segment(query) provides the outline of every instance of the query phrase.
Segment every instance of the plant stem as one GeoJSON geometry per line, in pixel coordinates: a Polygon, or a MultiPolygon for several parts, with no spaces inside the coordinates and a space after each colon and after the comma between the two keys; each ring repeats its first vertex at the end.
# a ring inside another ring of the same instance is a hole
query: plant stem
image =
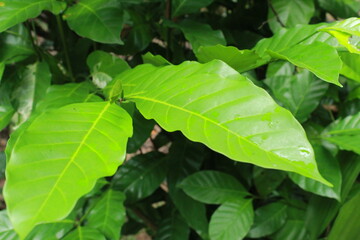
{"type": "Polygon", "coordinates": [[[274,14],[277,20],[282,27],[285,28],[286,26],[282,21],[279,16],[277,12],[273,6],[271,2],[271,0],[268,0],[268,4],[271,10],[274,14]]]}
{"type": "MultiPolygon", "coordinates": [[[[31,30],[29,21],[28,21],[24,23],[26,28],[28,31],[28,35],[29,35],[32,46],[34,49],[39,60],[41,60],[41,54],[39,49],[36,43],[37,43],[37,42],[33,36],[31,30]]],[[[32,25],[33,29],[34,27],[34,25],[32,25]]],[[[32,30],[36,31],[34,29],[32,30]]]]}
{"type": "Polygon", "coordinates": [[[74,78],[72,69],[69,55],[69,51],[67,45],[63,28],[62,20],[60,17],[60,15],[56,15],[56,19],[59,31],[60,36],[63,49],[65,59],[65,63],[70,77],[71,81],[75,82],[75,78],[74,78]]]}

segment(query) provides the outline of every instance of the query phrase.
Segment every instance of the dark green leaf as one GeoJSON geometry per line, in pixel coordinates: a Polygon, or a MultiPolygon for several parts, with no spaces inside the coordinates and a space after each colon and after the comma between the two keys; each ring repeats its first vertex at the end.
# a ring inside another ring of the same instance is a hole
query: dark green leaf
{"type": "Polygon", "coordinates": [[[190,230],[187,224],[181,216],[176,212],[169,217],[170,218],[165,218],[160,224],[160,226],[154,239],[155,240],[187,240],[189,237],[190,230]]]}
{"type": "Polygon", "coordinates": [[[360,2],[351,0],[318,0],[320,7],[324,9],[330,13],[337,16],[341,18],[355,17],[358,16],[358,11],[360,8],[360,2]]]}
{"type": "Polygon", "coordinates": [[[200,8],[205,7],[210,4],[213,0],[195,0],[197,1],[191,0],[173,0],[172,3],[172,13],[173,17],[174,17],[185,14],[186,13],[190,13],[197,12],[200,8]]]}
{"type": "Polygon", "coordinates": [[[260,195],[265,196],[273,192],[282,182],[286,177],[286,173],[280,171],[268,169],[265,169],[257,167],[254,170],[253,180],[257,191],[260,195]]]}

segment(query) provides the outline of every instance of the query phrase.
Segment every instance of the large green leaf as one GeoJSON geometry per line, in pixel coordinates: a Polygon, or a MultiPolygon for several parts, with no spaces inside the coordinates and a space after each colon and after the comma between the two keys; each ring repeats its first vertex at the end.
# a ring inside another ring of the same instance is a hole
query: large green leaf
{"type": "Polygon", "coordinates": [[[55,0],[2,0],[0,3],[0,32],[2,32],[13,26],[17,24],[25,21],[30,18],[34,18],[38,16],[43,10],[51,10],[54,12],[59,12],[65,5],[66,3],[55,0]]]}
{"type": "Polygon", "coordinates": [[[210,4],[213,0],[195,0],[197,1],[191,0],[173,0],[172,3],[172,13],[173,17],[175,17],[186,13],[190,13],[197,12],[201,7],[205,7],[210,4]]]}
{"type": "Polygon", "coordinates": [[[69,234],[65,236],[62,240],[106,240],[106,237],[97,230],[89,227],[78,226],[76,229],[69,234]]]}
{"type": "Polygon", "coordinates": [[[98,42],[112,44],[121,44],[123,43],[120,38],[120,34],[123,23],[123,10],[119,1],[115,0],[81,0],[67,10],[64,16],[68,23],[70,28],[75,31],[79,35],[98,42]]]}
{"type": "Polygon", "coordinates": [[[173,212],[170,217],[166,218],[161,221],[160,226],[154,239],[155,240],[184,240],[189,239],[189,236],[190,230],[187,224],[181,216],[177,212],[173,212]]]}
{"type": "Polygon", "coordinates": [[[319,42],[315,42],[308,45],[303,44],[299,44],[287,49],[277,52],[269,50],[270,55],[274,58],[279,59],[286,60],[299,67],[307,69],[312,72],[318,77],[326,81],[337,85],[342,86],[338,80],[340,71],[342,67],[342,63],[340,58],[336,50],[332,47],[327,44],[319,42]],[[318,54],[314,54],[315,51],[318,54]]]}
{"type": "Polygon", "coordinates": [[[333,184],[333,187],[330,187],[316,181],[304,177],[294,173],[290,173],[289,175],[292,180],[293,181],[304,190],[323,196],[338,199],[336,200],[341,201],[341,186],[342,178],[340,168],[337,159],[332,156],[328,151],[320,146],[314,146],[315,154],[320,172],[327,180],[333,184]]]}
{"type": "Polygon", "coordinates": [[[327,183],[318,173],[311,146],[306,138],[304,131],[300,125],[288,111],[278,106],[264,90],[255,86],[252,82],[235,71],[221,61],[213,61],[206,64],[201,64],[194,62],[186,62],[177,66],[156,67],[151,65],[142,65],[119,75],[116,81],[123,81],[125,98],[135,102],[140,112],[148,119],[153,118],[167,131],[181,130],[190,140],[201,142],[213,149],[235,160],[252,163],[267,168],[271,168],[297,172],[311,178],[327,183]]]}
{"type": "Polygon", "coordinates": [[[252,238],[260,238],[271,234],[275,232],[281,228],[281,226],[285,224],[287,216],[287,212],[286,211],[287,207],[284,203],[278,202],[274,202],[256,209],[255,214],[254,223],[250,231],[248,236],[252,238]]]}
{"type": "Polygon", "coordinates": [[[127,139],[132,133],[131,119],[125,110],[116,105],[104,102],[86,103],[73,104],[57,109],[48,111],[32,121],[22,133],[16,135],[14,142],[10,143],[11,148],[8,152],[9,159],[6,171],[7,177],[4,193],[10,217],[16,230],[24,238],[36,224],[46,222],[55,221],[66,217],[72,209],[79,198],[93,188],[98,178],[114,174],[117,168],[124,160],[127,139]]]}
{"type": "Polygon", "coordinates": [[[211,217],[209,229],[210,238],[213,240],[243,239],[249,231],[254,219],[254,214],[252,206],[252,199],[239,199],[224,203],[218,208],[211,217]]]}
{"type": "Polygon", "coordinates": [[[166,158],[162,155],[158,153],[154,152],[149,153],[144,155],[140,155],[136,156],[128,161],[122,166],[121,166],[116,174],[113,179],[113,187],[122,191],[126,194],[126,200],[131,202],[139,200],[150,195],[159,187],[161,183],[165,178],[167,171],[166,158]]]}
{"type": "Polygon", "coordinates": [[[259,56],[254,50],[240,50],[234,47],[230,46],[214,45],[216,46],[204,46],[200,47],[196,54],[199,61],[205,63],[213,60],[218,59],[223,61],[236,70],[241,73],[258,67],[262,65],[267,63],[270,59],[264,59],[259,56]]]}
{"type": "Polygon", "coordinates": [[[269,7],[268,14],[268,21],[269,25],[273,32],[276,32],[283,27],[289,28],[294,27],[298,24],[307,24],[315,13],[314,0],[271,0],[270,3],[272,7],[269,7]]]}
{"type": "Polygon", "coordinates": [[[296,118],[301,122],[306,121],[319,104],[321,99],[326,92],[328,88],[328,84],[315,78],[313,74],[305,70],[295,75],[284,75],[280,74],[265,80],[265,82],[270,88],[276,99],[280,101],[285,108],[289,109],[296,118]]]}
{"type": "Polygon", "coordinates": [[[212,171],[208,170],[206,171],[201,171],[190,176],[183,180],[179,186],[184,190],[186,194],[199,201],[210,204],[221,204],[227,201],[244,197],[249,194],[239,181],[230,175],[217,171],[212,171]]]}
{"type": "Polygon", "coordinates": [[[116,191],[110,189],[103,193],[102,195],[94,204],[88,207],[91,209],[87,217],[87,226],[98,230],[108,238],[111,239],[120,239],[120,232],[122,224],[125,222],[125,211],[123,203],[125,196],[122,192],[116,191]]]}
{"type": "Polygon", "coordinates": [[[349,116],[343,119],[340,119],[334,122],[326,129],[322,135],[323,139],[327,140],[338,145],[342,149],[353,151],[360,154],[360,113],[349,116]]]}
{"type": "Polygon", "coordinates": [[[343,65],[340,73],[348,78],[349,78],[358,82],[360,82],[360,70],[358,66],[360,65],[360,54],[356,54],[347,52],[340,52],[339,54],[343,63],[343,65]]]}
{"type": "Polygon", "coordinates": [[[335,240],[339,239],[346,240],[350,240],[355,239],[359,237],[360,229],[360,213],[359,209],[360,199],[360,192],[359,192],[347,202],[342,206],[331,231],[328,237],[328,240],[335,240]]]}

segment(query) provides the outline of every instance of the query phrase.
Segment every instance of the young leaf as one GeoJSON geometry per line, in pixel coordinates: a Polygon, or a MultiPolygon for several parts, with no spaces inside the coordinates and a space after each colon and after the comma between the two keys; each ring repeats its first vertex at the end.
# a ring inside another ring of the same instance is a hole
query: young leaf
{"type": "Polygon", "coordinates": [[[116,105],[104,102],[86,103],[73,104],[44,113],[32,121],[22,133],[16,135],[15,142],[9,145],[9,158],[6,171],[7,177],[4,192],[10,218],[16,230],[21,237],[25,237],[36,224],[58,220],[67,216],[74,206],[77,200],[92,189],[97,179],[114,174],[117,168],[124,160],[127,139],[132,133],[131,118],[123,109],[116,105]]]}
{"type": "Polygon", "coordinates": [[[243,186],[242,186],[240,182],[230,175],[220,172],[207,170],[209,171],[201,171],[190,176],[183,180],[179,186],[183,189],[186,194],[199,201],[204,203],[211,204],[221,204],[227,201],[234,199],[238,199],[250,195],[243,186]]]}
{"type": "Polygon", "coordinates": [[[243,239],[249,231],[254,219],[254,214],[251,199],[240,199],[231,201],[225,203],[218,208],[211,217],[209,229],[210,237],[213,240],[243,239]]]}
{"type": "Polygon", "coordinates": [[[317,42],[307,45],[299,44],[290,48],[277,52],[269,50],[269,53],[273,58],[278,59],[286,60],[299,67],[307,69],[323,80],[337,85],[342,86],[338,80],[340,71],[342,66],[341,60],[336,50],[332,47],[327,44],[319,42],[317,42]],[[315,56],[314,52],[318,53],[315,56]]]}
{"type": "Polygon", "coordinates": [[[173,17],[174,17],[185,14],[186,13],[190,13],[197,12],[201,7],[205,7],[210,4],[213,0],[195,0],[197,1],[189,0],[173,0],[172,3],[172,13],[173,17]]]}
{"type": "Polygon", "coordinates": [[[322,135],[323,139],[327,140],[338,145],[342,149],[353,151],[360,154],[360,113],[353,115],[349,116],[343,119],[340,119],[334,122],[326,129],[322,135]]]}
{"type": "Polygon", "coordinates": [[[121,226],[125,221],[125,215],[126,215],[123,203],[125,196],[122,192],[116,191],[110,189],[103,193],[99,199],[95,200],[94,204],[89,206],[90,210],[91,209],[87,217],[87,222],[86,226],[99,230],[103,234],[110,239],[119,239],[120,237],[121,226]]]}
{"type": "Polygon", "coordinates": [[[51,10],[56,13],[60,11],[65,5],[65,3],[54,0],[2,0],[0,6],[0,32],[2,32],[13,26],[17,24],[25,21],[28,19],[37,17],[43,10],[51,10]]]}
{"type": "Polygon", "coordinates": [[[170,217],[163,219],[157,232],[156,236],[154,240],[184,240],[189,238],[190,229],[189,228],[187,224],[181,216],[177,212],[173,212],[170,217]]]}
{"type": "Polygon", "coordinates": [[[292,171],[328,184],[318,173],[311,146],[306,138],[305,133],[300,125],[288,111],[278,106],[264,90],[256,86],[250,81],[220,61],[213,61],[206,64],[201,64],[194,62],[186,62],[177,66],[155,67],[151,65],[143,65],[123,73],[117,78],[123,82],[125,98],[135,102],[140,112],[148,119],[153,118],[167,131],[181,130],[190,140],[201,142],[213,149],[235,160],[252,163],[267,168],[271,168],[292,171]]]}
{"type": "Polygon", "coordinates": [[[116,44],[123,44],[122,40],[119,38],[123,23],[123,10],[119,1],[115,0],[80,0],[65,12],[64,19],[67,20],[69,27],[79,35],[101,43],[116,44]]]}
{"type": "Polygon", "coordinates": [[[89,240],[106,240],[106,237],[97,230],[89,227],[78,226],[76,229],[69,234],[65,236],[62,240],[80,240],[84,239],[89,240]]]}
{"type": "Polygon", "coordinates": [[[285,224],[287,216],[287,212],[286,211],[287,207],[284,203],[278,202],[274,202],[256,209],[255,214],[254,223],[248,235],[251,238],[260,238],[271,234],[275,232],[281,228],[285,224]]]}

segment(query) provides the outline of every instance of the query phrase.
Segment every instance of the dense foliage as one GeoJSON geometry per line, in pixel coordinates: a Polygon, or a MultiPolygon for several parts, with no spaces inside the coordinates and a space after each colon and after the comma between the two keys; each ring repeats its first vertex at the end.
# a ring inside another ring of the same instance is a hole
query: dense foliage
{"type": "Polygon", "coordinates": [[[6,178],[2,193],[6,204],[0,214],[0,239],[64,239],[132,239],[140,232],[150,238],[162,240],[204,239],[221,240],[245,239],[306,240],[324,239],[333,240],[356,240],[360,234],[360,186],[357,180],[360,170],[360,26],[359,0],[85,0],[0,0],[0,120],[1,140],[6,149],[0,148],[2,178],[6,178]]]}

